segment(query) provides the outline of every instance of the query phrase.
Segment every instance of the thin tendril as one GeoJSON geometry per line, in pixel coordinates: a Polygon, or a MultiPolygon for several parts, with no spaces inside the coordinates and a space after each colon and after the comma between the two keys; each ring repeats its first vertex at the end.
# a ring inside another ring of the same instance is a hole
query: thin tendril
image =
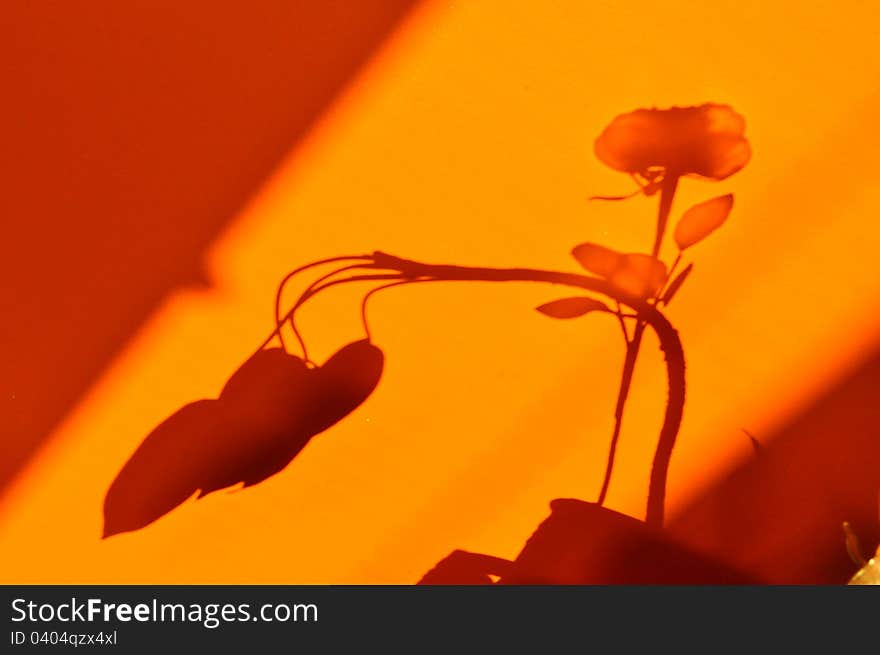
{"type": "Polygon", "coordinates": [[[601,200],[602,201],[620,201],[629,199],[643,193],[643,189],[640,188],[628,194],[615,196],[595,195],[588,198],[589,201],[601,200]]]}
{"type": "Polygon", "coordinates": [[[282,332],[283,324],[289,320],[292,331],[297,339],[303,354],[303,359],[306,363],[310,363],[305,343],[295,323],[294,313],[297,308],[304,302],[303,298],[318,285],[323,282],[342,272],[359,268],[368,268],[370,264],[351,264],[334,270],[320,277],[316,280],[312,282],[294,306],[292,310],[286,315],[284,319],[279,319],[280,308],[276,302],[276,332],[281,342],[282,347],[284,347],[282,332]]]}
{"type": "Polygon", "coordinates": [[[673,281],[673,275],[681,261],[682,257],[682,252],[680,249],[667,274],[665,282],[657,292],[654,298],[655,302],[659,302],[665,294],[669,287],[673,281]]]}
{"type": "MultiPolygon", "coordinates": [[[[280,306],[284,289],[287,283],[298,274],[316,266],[340,261],[359,260],[371,260],[370,255],[348,255],[322,259],[299,267],[287,273],[278,285],[275,298],[275,310],[276,326],[278,323],[278,317],[280,313],[280,306]]],[[[283,349],[285,347],[283,336],[279,329],[278,337],[283,349]]]]}
{"type": "Polygon", "coordinates": [[[622,331],[624,340],[627,345],[629,345],[630,341],[628,331],[626,325],[624,321],[624,315],[622,309],[621,304],[618,300],[616,303],[616,311],[615,313],[618,319],[620,327],[622,331]]]}
{"type": "MultiPolygon", "coordinates": [[[[405,276],[400,273],[387,274],[360,275],[338,280],[332,280],[314,289],[314,285],[304,292],[293,308],[292,308],[277,322],[275,327],[258,349],[258,351],[262,349],[276,337],[280,331],[280,327],[287,321],[291,319],[295,311],[300,307],[308,300],[319,292],[336,285],[350,282],[400,279],[405,276]]],[[[296,330],[291,321],[295,334],[296,330]]]]}
{"type": "Polygon", "coordinates": [[[443,281],[437,278],[414,278],[400,280],[374,288],[367,292],[364,296],[361,303],[361,318],[365,334],[368,341],[372,339],[367,316],[367,308],[368,300],[377,292],[390,288],[403,285],[415,283],[438,281],[443,281]]]}

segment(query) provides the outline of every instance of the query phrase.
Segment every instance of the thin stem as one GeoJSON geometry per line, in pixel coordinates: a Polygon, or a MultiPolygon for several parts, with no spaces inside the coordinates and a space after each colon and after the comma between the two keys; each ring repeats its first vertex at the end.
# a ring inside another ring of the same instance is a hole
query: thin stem
{"type": "MultiPolygon", "coordinates": [[[[633,365],[645,326],[650,325],[657,335],[666,360],[668,391],[666,408],[650,476],[646,515],[646,523],[656,527],[662,527],[668,469],[682,417],[685,398],[685,363],[681,342],[676,331],[656,306],[642,299],[620,291],[606,280],[572,273],[524,268],[487,268],[428,264],[404,259],[381,252],[374,252],[371,263],[364,267],[397,271],[393,274],[357,275],[342,279],[330,281],[306,291],[294,307],[280,321],[261,347],[269,343],[277,334],[281,325],[305,302],[314,295],[333,286],[350,282],[384,280],[415,281],[425,278],[435,281],[540,282],[575,287],[602,294],[635,310],[637,326],[633,341],[633,365]]],[[[627,391],[631,374],[622,381],[627,391]]]]}
{"type": "MultiPolygon", "coordinates": [[[[315,364],[309,359],[306,343],[299,329],[295,323],[291,315],[290,323],[291,329],[299,345],[302,352],[302,356],[304,364],[315,364]]],[[[278,325],[277,334],[282,347],[286,352],[286,347],[283,341],[281,325],[278,325]]]]}
{"type": "MultiPolygon", "coordinates": [[[[342,261],[361,260],[370,261],[370,255],[347,255],[321,259],[299,267],[287,273],[278,286],[275,299],[275,318],[277,326],[280,311],[280,306],[284,289],[287,283],[298,274],[316,266],[342,261]]],[[[283,337],[279,330],[278,337],[282,347],[284,347],[284,342],[283,337]]]]}
{"type": "MultiPolygon", "coordinates": [[[[649,497],[646,518],[646,522],[660,527],[663,523],[665,503],[665,494],[669,463],[675,440],[675,435],[670,436],[662,431],[656,449],[649,484],[649,497]]],[[[652,251],[654,258],[659,255],[678,182],[678,173],[668,170],[661,184],[661,191],[658,212],[657,230],[652,251]]],[[[680,367],[670,366],[669,353],[666,353],[668,368],[670,398],[667,405],[667,414],[670,408],[668,404],[672,402],[673,389],[681,389],[681,403],[674,408],[678,413],[676,420],[679,426],[683,410],[685,385],[683,353],[680,367]],[[680,380],[672,378],[680,376],[680,380]]]]}
{"type": "Polygon", "coordinates": [[[367,292],[364,296],[361,303],[361,317],[362,323],[367,340],[371,341],[372,338],[367,315],[367,308],[368,302],[373,295],[380,291],[399,286],[417,283],[442,281],[435,278],[429,278],[425,279],[422,278],[418,279],[403,279],[376,287],[367,292]]]}
{"type": "Polygon", "coordinates": [[[681,261],[683,253],[680,249],[669,270],[667,277],[669,279],[676,270],[681,261]]]}
{"type": "Polygon", "coordinates": [[[382,280],[397,280],[406,279],[400,273],[384,273],[382,274],[357,275],[336,280],[332,280],[310,290],[303,294],[303,295],[294,307],[288,312],[288,316],[292,314],[307,301],[325,289],[341,284],[356,282],[382,280]]]}
{"type": "Polygon", "coordinates": [[[630,339],[624,318],[624,315],[622,311],[621,303],[618,301],[616,304],[616,314],[623,336],[625,342],[628,346],[630,342],[630,339]]]}
{"type": "Polygon", "coordinates": [[[294,306],[293,310],[288,313],[282,321],[280,317],[280,309],[281,289],[285,281],[283,281],[276,296],[275,316],[276,326],[276,333],[281,344],[282,348],[286,348],[284,342],[282,329],[285,322],[289,321],[291,329],[298,342],[301,349],[304,362],[311,363],[308,354],[305,342],[295,322],[295,310],[304,302],[303,298],[311,297],[309,293],[318,287],[323,282],[337,275],[346,271],[362,268],[370,268],[372,264],[368,263],[351,264],[338,268],[318,278],[311,283],[294,306]]]}
{"type": "MultiPolygon", "coordinates": [[[[610,443],[605,472],[597,501],[600,506],[604,503],[610,483],[621,430],[625,405],[627,400],[646,323],[638,318],[632,339],[628,341],[614,416],[614,426],[610,443]]],[[[661,246],[677,185],[678,176],[669,172],[661,184],[661,193],[658,211],[657,227],[653,249],[653,256],[657,257],[661,246]]],[[[656,517],[657,511],[656,506],[652,511],[652,504],[649,498],[649,515],[654,514],[657,522],[662,523],[663,510],[661,501],[658,518],[656,517]]],[[[665,491],[665,473],[663,473],[662,482],[665,491]]],[[[680,254],[673,267],[680,261],[680,254]]]]}
{"type": "Polygon", "coordinates": [[[657,226],[654,243],[652,250],[652,255],[656,258],[659,254],[671,210],[673,198],[678,184],[678,175],[670,170],[664,178],[661,185],[661,189],[660,202],[658,212],[657,226]]]}
{"type": "Polygon", "coordinates": [[[629,199],[634,197],[643,193],[643,189],[641,187],[636,190],[628,194],[615,196],[599,195],[590,196],[587,200],[591,201],[599,200],[604,201],[620,201],[629,199]]]}
{"type": "Polygon", "coordinates": [[[632,339],[628,342],[617,400],[614,415],[614,427],[610,443],[606,467],[601,488],[597,500],[597,504],[602,505],[606,498],[613,470],[617,447],[621,430],[625,404],[627,399],[643,334],[646,324],[640,321],[636,326],[632,339]]]}
{"type": "Polygon", "coordinates": [[[668,271],[665,283],[658,290],[654,298],[655,303],[660,301],[671,283],[673,279],[673,275],[681,261],[683,252],[680,249],[676,257],[668,271]]]}
{"type": "MultiPolygon", "coordinates": [[[[681,421],[685,396],[685,366],[683,350],[677,332],[657,307],[639,298],[621,292],[605,280],[576,274],[525,268],[502,269],[426,264],[400,258],[377,251],[373,257],[377,268],[396,270],[408,278],[435,278],[439,280],[500,282],[521,281],[541,282],[576,287],[603,294],[628,306],[635,310],[638,322],[632,344],[632,353],[628,352],[633,368],[645,326],[650,325],[657,335],[666,361],[668,389],[666,408],[650,476],[646,520],[649,525],[660,527],[663,522],[667,475],[672,453],[681,421]]],[[[620,411],[621,417],[632,374],[626,375],[626,367],[621,386],[623,402],[620,411]]],[[[661,208],[665,204],[661,196],[661,208]]],[[[665,200],[667,208],[670,201],[665,200]]]]}
{"type": "Polygon", "coordinates": [[[289,311],[276,322],[276,326],[267,336],[257,350],[265,348],[279,333],[281,328],[305,302],[319,292],[330,287],[343,283],[363,281],[400,279],[401,274],[376,274],[372,275],[365,275],[353,276],[339,280],[333,280],[315,288],[306,291],[289,311]]]}

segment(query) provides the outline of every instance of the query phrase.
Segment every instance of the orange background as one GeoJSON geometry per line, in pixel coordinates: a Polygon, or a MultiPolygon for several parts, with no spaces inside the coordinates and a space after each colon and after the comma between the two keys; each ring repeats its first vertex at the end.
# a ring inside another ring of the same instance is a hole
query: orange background
{"type": "MultiPolygon", "coordinates": [[[[578,270],[568,251],[587,240],[629,251],[648,250],[653,236],[655,200],[639,198],[623,203],[588,203],[588,195],[629,192],[628,178],[602,166],[592,154],[592,140],[614,115],[642,106],[727,102],[745,116],[754,158],[742,172],[719,184],[684,180],[673,212],[720,193],[735,192],[737,205],[725,227],[691,252],[696,270],[667,313],[681,333],[689,365],[686,413],[670,473],[669,506],[672,513],[752,450],[741,427],[762,438],[835,380],[873,346],[880,328],[880,278],[874,269],[880,230],[880,138],[874,124],[880,110],[876,9],[870,3],[648,2],[588,3],[572,2],[425,2],[406,16],[205,251],[202,265],[210,288],[176,288],[141,323],[0,497],[0,579],[6,583],[92,582],[411,583],[456,547],[513,558],[555,497],[596,498],[604,466],[623,348],[614,319],[595,316],[568,322],[550,321],[531,308],[566,293],[537,285],[437,284],[390,290],[371,301],[371,331],[387,357],[383,379],[374,395],[348,419],[317,437],[284,472],[244,493],[222,492],[183,506],[144,530],[100,541],[102,497],[117,471],[151,428],[191,399],[211,397],[270,330],[274,287],[287,270],[319,257],[378,249],[425,261],[578,270]]],[[[663,363],[653,338],[645,340],[627,410],[608,506],[641,518],[651,458],[665,398],[663,363]]],[[[359,335],[358,289],[326,293],[303,313],[302,327],[318,361],[359,335]]],[[[221,175],[206,192],[225,192],[221,175]]],[[[77,341],[60,326],[55,338],[77,341]]],[[[48,142],[39,157],[55,157],[48,142]]]]}

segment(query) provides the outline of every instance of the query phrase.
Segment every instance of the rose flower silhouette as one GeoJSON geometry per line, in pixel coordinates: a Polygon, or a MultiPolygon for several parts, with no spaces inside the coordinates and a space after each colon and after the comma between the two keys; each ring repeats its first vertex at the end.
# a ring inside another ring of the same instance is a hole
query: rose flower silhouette
{"type": "MultiPolygon", "coordinates": [[[[378,385],[384,354],[373,346],[367,319],[367,301],[379,290],[422,282],[539,282],[576,288],[588,294],[549,301],[536,309],[557,320],[609,313],[619,324],[626,348],[605,474],[596,504],[602,506],[609,486],[625,406],[642,338],[648,326],[656,333],[666,361],[668,393],[666,409],[651,470],[645,523],[662,527],[667,471],[682,417],[685,393],[684,353],[678,334],[661,310],[668,305],[692,272],[692,263],[676,274],[685,252],[723,224],[733,207],[732,193],[712,198],[684,211],[673,233],[679,253],[670,265],[658,259],[678,182],[687,176],[720,182],[744,167],[751,156],[743,118],[726,105],[708,103],[693,107],[640,109],[615,117],[595,141],[595,155],[611,168],[629,174],[639,186],[634,195],[660,195],[653,246],[649,252],[622,253],[600,244],[584,243],[572,248],[573,257],[590,275],[541,269],[475,267],[417,262],[381,252],[331,257],[300,266],[282,279],[275,297],[275,327],[258,350],[258,354],[277,341],[275,358],[289,357],[283,332],[293,332],[302,354],[293,358],[297,375],[273,377],[252,363],[237,376],[235,412],[193,426],[186,422],[196,414],[189,410],[184,418],[174,415],[149,436],[108,491],[105,517],[111,532],[139,529],[199,492],[199,496],[236,483],[255,484],[281,471],[306,445],[310,439],[356,409],[378,385]],[[309,413],[316,402],[314,381],[323,369],[308,358],[305,341],[295,325],[295,315],[311,298],[335,286],[350,283],[379,283],[365,293],[360,308],[366,339],[358,343],[357,352],[369,353],[370,366],[356,358],[351,366],[343,366],[320,387],[322,398],[346,397],[316,419],[309,413]],[[286,284],[301,273],[330,265],[337,267],[314,278],[287,312],[281,308],[286,284]],[[185,452],[189,469],[170,469],[163,463],[180,460],[185,452]],[[150,482],[159,470],[179,479],[150,482]],[[256,407],[262,422],[251,420],[256,407]],[[288,378],[310,382],[298,386],[288,378]],[[284,412],[273,406],[285,402],[284,412]],[[223,429],[227,439],[216,439],[223,429]]],[[[223,394],[211,407],[225,407],[223,394]]]]}
{"type": "Polygon", "coordinates": [[[750,158],[750,147],[744,135],[745,120],[727,105],[707,103],[696,107],[673,107],[669,109],[640,109],[616,117],[605,129],[595,142],[595,153],[601,161],[612,168],[651,180],[656,179],[657,175],[670,176],[694,175],[715,180],[723,180],[744,167],[750,158]]]}
{"type": "MultiPolygon", "coordinates": [[[[620,253],[601,245],[590,243],[579,244],[571,253],[586,270],[607,280],[616,291],[642,300],[654,307],[668,305],[693,270],[690,264],[674,278],[684,252],[723,224],[733,207],[733,194],[720,196],[698,204],[684,212],[673,235],[680,252],[669,267],[658,258],[679,180],[686,175],[720,182],[744,167],[751,155],[743,118],[727,105],[708,103],[699,106],[641,109],[615,117],[594,142],[596,156],[611,168],[630,174],[639,186],[639,190],[628,196],[599,196],[595,198],[620,200],[642,193],[649,196],[660,192],[656,231],[651,253],[620,253]]],[[[604,502],[609,484],[626,401],[646,323],[637,316],[622,314],[619,300],[616,312],[626,345],[626,352],[607,467],[598,502],[604,502]],[[627,323],[634,320],[631,334],[627,323]]],[[[538,310],[555,318],[572,318],[594,310],[578,311],[574,306],[585,299],[567,298],[540,306],[538,310]]],[[[665,464],[659,470],[655,458],[655,490],[658,494],[665,484],[665,464]]],[[[649,521],[658,522],[663,513],[655,499],[649,499],[649,521]]],[[[661,450],[668,447],[661,443],[657,453],[663,460],[666,456],[661,450]]]]}

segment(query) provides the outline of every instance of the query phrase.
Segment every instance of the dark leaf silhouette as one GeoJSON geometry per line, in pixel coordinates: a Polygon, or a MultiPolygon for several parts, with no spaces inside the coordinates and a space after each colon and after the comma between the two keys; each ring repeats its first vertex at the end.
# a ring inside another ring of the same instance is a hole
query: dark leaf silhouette
{"type": "Polygon", "coordinates": [[[726,220],[732,208],[734,199],[733,194],[727,194],[693,206],[684,212],[674,232],[674,238],[681,251],[699,242],[721,226],[726,220]]]}
{"type": "Polygon", "coordinates": [[[691,263],[682,271],[676,276],[664,293],[661,299],[662,304],[669,304],[683,284],[693,269],[693,264],[691,263]]]}
{"type": "Polygon", "coordinates": [[[623,255],[613,250],[597,244],[589,243],[584,243],[575,247],[572,251],[572,255],[578,262],[582,266],[588,271],[606,278],[611,276],[614,272],[620,266],[623,255]]]}
{"type": "Polygon", "coordinates": [[[600,301],[589,297],[571,297],[549,302],[539,306],[535,309],[549,317],[561,319],[567,319],[579,317],[593,311],[602,311],[606,312],[610,311],[606,305],[600,301]]]}
{"type": "Polygon", "coordinates": [[[230,378],[217,400],[200,400],[185,406],[153,430],[126,463],[109,488],[104,503],[104,537],[141,528],[153,522],[197,493],[199,498],[215,491],[243,483],[243,487],[253,486],[284,469],[313,436],[327,429],[357,408],[374,391],[382,374],[384,359],[383,352],[365,339],[346,345],[318,368],[309,369],[303,361],[279,348],[261,350],[244,363],[230,378]]]}

